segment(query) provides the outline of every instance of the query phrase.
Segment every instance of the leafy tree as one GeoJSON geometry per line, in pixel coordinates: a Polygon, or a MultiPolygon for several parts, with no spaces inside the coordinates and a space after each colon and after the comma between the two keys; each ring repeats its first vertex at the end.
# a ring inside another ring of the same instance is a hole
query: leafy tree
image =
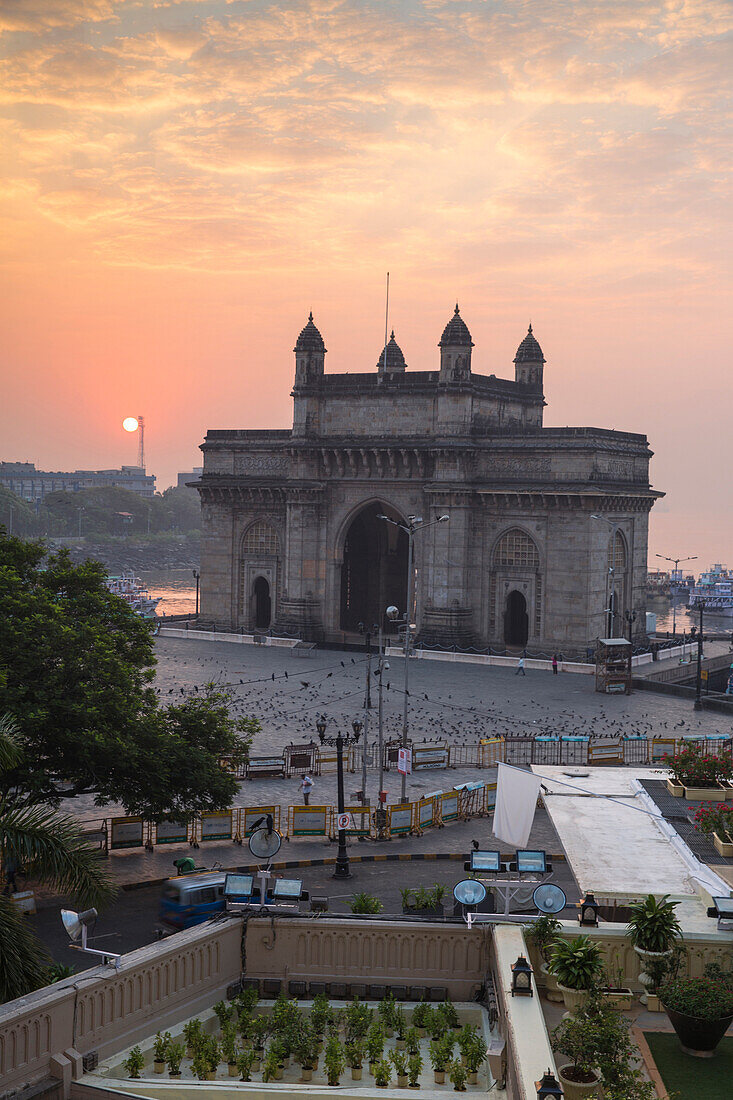
{"type": "Polygon", "coordinates": [[[156,820],[167,814],[183,820],[202,810],[229,806],[236,791],[236,778],[219,762],[224,758],[243,761],[258,725],[253,719],[231,719],[225,695],[211,687],[182,702],[163,708],[153,688],[154,656],[151,627],[106,588],[104,567],[92,561],[73,566],[65,550],[46,557],[44,544],[7,537],[0,528],[0,711],[13,714],[22,730],[22,755],[0,780],[0,788],[34,802],[56,802],[61,798],[93,791],[98,805],[119,800],[127,811],[156,820]]]}
{"type": "Polygon", "coordinates": [[[0,484],[0,523],[9,525],[12,517],[12,529],[18,535],[34,534],[38,529],[38,522],[34,507],[4,485],[0,484]]]}
{"type": "MultiPolygon", "coordinates": [[[[6,870],[11,864],[24,869],[34,880],[50,882],[63,893],[72,895],[81,907],[100,907],[112,899],[114,888],[96,853],[85,841],[78,826],[69,818],[48,808],[25,804],[12,794],[0,795],[0,848],[3,852],[6,870]]],[[[44,947],[37,941],[22,913],[16,908],[9,895],[2,893],[0,900],[0,1002],[11,1000],[49,982],[49,959],[44,947]]],[[[0,718],[0,779],[20,762],[23,750],[17,727],[9,716],[0,718]]]]}

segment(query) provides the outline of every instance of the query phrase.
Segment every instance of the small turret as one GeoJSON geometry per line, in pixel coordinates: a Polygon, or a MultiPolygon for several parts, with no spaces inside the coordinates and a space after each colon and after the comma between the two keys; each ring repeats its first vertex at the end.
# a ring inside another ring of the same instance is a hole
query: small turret
{"type": "Polygon", "coordinates": [[[533,334],[532,326],[530,322],[527,334],[519,345],[514,361],[515,365],[515,382],[538,389],[542,393],[543,387],[543,367],[545,360],[541,347],[533,334]]]}
{"type": "Polygon", "coordinates": [[[473,344],[469,330],[460,315],[458,303],[456,303],[454,314],[444,329],[439,345],[441,352],[440,382],[460,382],[469,380],[471,371],[471,351],[473,344]]]}
{"type": "Polygon", "coordinates": [[[400,372],[404,374],[406,367],[404,356],[398,344],[396,343],[394,331],[392,331],[386,347],[382,349],[377,366],[379,375],[396,373],[400,372]],[[385,351],[386,353],[386,367],[385,364],[385,351]]]}
{"type": "Polygon", "coordinates": [[[309,383],[323,375],[324,371],[326,349],[321,334],[314,323],[311,311],[308,320],[297,339],[294,351],[296,359],[295,382],[296,386],[309,383]]]}

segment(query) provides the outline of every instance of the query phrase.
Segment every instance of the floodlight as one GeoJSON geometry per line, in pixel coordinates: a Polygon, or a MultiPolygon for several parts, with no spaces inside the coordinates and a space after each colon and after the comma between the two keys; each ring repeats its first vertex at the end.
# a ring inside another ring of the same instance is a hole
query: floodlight
{"type": "Polygon", "coordinates": [[[224,893],[225,897],[234,899],[241,898],[250,898],[253,892],[253,875],[244,875],[227,873],[225,878],[224,893]]]}
{"type": "Polygon", "coordinates": [[[516,850],[516,862],[518,873],[535,872],[546,873],[547,869],[547,861],[545,852],[541,850],[516,850]]]}
{"type": "Polygon", "coordinates": [[[475,850],[470,853],[470,870],[473,872],[480,872],[497,873],[501,871],[500,851],[487,851],[475,850]]]}
{"type": "Polygon", "coordinates": [[[480,881],[473,879],[467,879],[459,882],[453,889],[453,895],[456,901],[465,906],[476,906],[480,904],[485,900],[487,891],[485,886],[480,881]]]}
{"type": "Polygon", "coordinates": [[[272,896],[274,901],[299,901],[302,891],[302,880],[297,880],[277,879],[275,881],[272,896]]]}
{"type": "Polygon", "coordinates": [[[74,911],[61,909],[61,918],[65,929],[71,940],[75,942],[81,938],[86,939],[82,932],[93,925],[97,918],[98,914],[95,907],[78,913],[74,911]]]}
{"type": "Polygon", "coordinates": [[[249,838],[248,843],[249,848],[252,855],[261,860],[265,859],[269,860],[278,852],[281,846],[282,840],[280,833],[275,830],[268,832],[266,828],[261,828],[254,831],[249,838]]]}
{"type": "Polygon", "coordinates": [[[541,912],[547,914],[555,914],[560,912],[565,908],[567,900],[564,892],[560,887],[553,883],[545,883],[537,887],[533,893],[533,901],[537,908],[541,912]]]}

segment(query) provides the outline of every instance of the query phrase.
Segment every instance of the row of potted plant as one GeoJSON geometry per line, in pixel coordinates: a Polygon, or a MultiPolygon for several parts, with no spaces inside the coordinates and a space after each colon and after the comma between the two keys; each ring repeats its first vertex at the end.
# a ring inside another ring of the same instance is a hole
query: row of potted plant
{"type": "Polygon", "coordinates": [[[707,752],[702,743],[688,740],[676,754],[667,754],[662,758],[671,773],[666,782],[668,789],[674,797],[684,797],[689,800],[701,800],[715,802],[724,802],[728,799],[733,799],[733,757],[730,753],[719,755],[707,752]]]}
{"type": "Polygon", "coordinates": [[[694,820],[696,827],[712,840],[715,847],[719,854],[725,858],[733,857],[733,803],[725,802],[704,802],[696,811],[694,820]]]}
{"type": "Polygon", "coordinates": [[[419,915],[443,915],[443,900],[446,890],[444,885],[435,882],[432,888],[419,887],[415,889],[407,888],[401,890],[402,908],[404,914],[419,915]]]}

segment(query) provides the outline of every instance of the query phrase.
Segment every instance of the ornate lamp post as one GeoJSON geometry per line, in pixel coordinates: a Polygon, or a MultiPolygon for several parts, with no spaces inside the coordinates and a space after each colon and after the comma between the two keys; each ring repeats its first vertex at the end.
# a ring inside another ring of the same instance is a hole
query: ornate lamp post
{"type": "Polygon", "coordinates": [[[193,569],[193,576],[196,582],[196,594],[195,615],[197,619],[199,615],[199,595],[200,575],[200,571],[193,569]]]}
{"type": "Polygon", "coordinates": [[[681,581],[681,574],[679,568],[680,564],[688,562],[693,560],[697,560],[697,555],[685,558],[678,559],[674,559],[668,556],[657,553],[657,557],[674,564],[674,572],[672,575],[673,579],[671,585],[672,606],[673,614],[673,637],[676,636],[676,591],[675,584],[681,581]]]}
{"type": "MultiPolygon", "coordinates": [[[[316,720],[316,727],[320,743],[336,747],[337,757],[338,814],[342,815],[345,811],[343,763],[343,746],[358,743],[363,727],[362,721],[357,718],[352,722],[353,736],[344,737],[339,730],[336,737],[326,737],[325,732],[328,719],[323,714],[316,720]]],[[[334,879],[347,879],[351,877],[348,854],[346,849],[345,830],[339,827],[338,832],[338,849],[334,874],[334,879]]]]}

